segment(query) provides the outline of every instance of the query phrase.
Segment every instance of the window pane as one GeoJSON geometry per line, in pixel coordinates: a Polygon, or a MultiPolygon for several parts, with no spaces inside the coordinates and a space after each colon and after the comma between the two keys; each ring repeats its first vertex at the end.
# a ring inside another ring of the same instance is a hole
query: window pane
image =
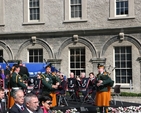
{"type": "Polygon", "coordinates": [[[29,55],[33,55],[33,50],[29,50],[29,55]]]}
{"type": "Polygon", "coordinates": [[[115,64],[116,68],[120,68],[120,62],[115,62],[115,64]]]}
{"type": "Polygon", "coordinates": [[[74,63],[71,63],[71,67],[70,65],[71,68],[75,68],[74,63]]]}
{"type": "Polygon", "coordinates": [[[120,55],[118,54],[115,55],[115,60],[120,60],[120,55]]]}
{"type": "Polygon", "coordinates": [[[118,47],[115,47],[115,53],[119,53],[120,51],[118,47]]]}
{"type": "Polygon", "coordinates": [[[125,60],[125,54],[121,54],[121,60],[125,60]]]}
{"type": "Polygon", "coordinates": [[[125,53],[125,47],[121,47],[121,53],[125,53]]]}
{"type": "Polygon", "coordinates": [[[122,69],[121,72],[122,77],[123,76],[126,75],[126,69],[122,69]]]}
{"type": "Polygon", "coordinates": [[[81,61],[85,61],[85,56],[81,56],[81,61]]]}
{"type": "Polygon", "coordinates": [[[130,68],[132,67],[132,64],[130,60],[128,63],[127,61],[127,67],[130,68]]]}
{"type": "Polygon", "coordinates": [[[132,70],[130,69],[127,70],[127,75],[130,76],[132,75],[132,70]]]}
{"type": "Polygon", "coordinates": [[[128,2],[126,0],[125,5],[125,7],[128,7],[128,2]]]}
{"type": "Polygon", "coordinates": [[[74,56],[71,56],[70,59],[72,63],[74,60],[74,56]]]}
{"type": "Polygon", "coordinates": [[[125,62],[121,62],[121,68],[125,68],[126,64],[125,62]]]}
{"type": "Polygon", "coordinates": [[[38,50],[35,50],[34,53],[34,55],[38,55],[38,50]]]}
{"type": "Polygon", "coordinates": [[[120,77],[116,77],[116,83],[120,83],[120,77]]]}
{"type": "Polygon", "coordinates": [[[33,57],[29,57],[29,62],[33,62],[33,57]]]}
{"type": "Polygon", "coordinates": [[[118,68],[116,71],[116,75],[120,75],[120,70],[118,68]]]}
{"type": "Polygon", "coordinates": [[[122,83],[126,83],[126,77],[122,77],[122,83]]]}
{"type": "Polygon", "coordinates": [[[80,71],[78,70],[76,70],[76,75],[80,76],[80,71]]]}
{"type": "Polygon", "coordinates": [[[0,61],[2,64],[3,62],[3,58],[2,58],[3,56],[3,50],[0,50],[0,55],[1,57],[2,56],[1,58],[0,56],[0,61]]]}
{"type": "Polygon", "coordinates": [[[85,68],[85,63],[81,63],[81,68],[85,68]]]}
{"type": "Polygon", "coordinates": [[[131,60],[131,54],[127,54],[126,58],[127,56],[127,60],[131,60]]]}
{"type": "Polygon", "coordinates": [[[76,68],[80,68],[80,63],[76,63],[76,68]]]}
{"type": "Polygon", "coordinates": [[[43,56],[39,56],[39,62],[43,62],[43,56]]]}
{"type": "Polygon", "coordinates": [[[124,7],[124,2],[121,2],[121,7],[124,7]]]}

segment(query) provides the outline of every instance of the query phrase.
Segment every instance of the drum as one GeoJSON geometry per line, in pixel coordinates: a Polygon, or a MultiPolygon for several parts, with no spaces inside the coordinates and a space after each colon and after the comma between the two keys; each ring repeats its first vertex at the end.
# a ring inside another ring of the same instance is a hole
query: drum
{"type": "Polygon", "coordinates": [[[52,97],[52,103],[51,107],[55,107],[57,105],[56,98],[56,93],[54,92],[49,95],[52,97]]]}

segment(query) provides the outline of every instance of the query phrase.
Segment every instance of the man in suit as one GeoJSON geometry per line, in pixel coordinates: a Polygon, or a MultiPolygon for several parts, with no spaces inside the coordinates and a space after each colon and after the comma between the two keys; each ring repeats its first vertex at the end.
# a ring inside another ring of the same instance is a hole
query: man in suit
{"type": "Polygon", "coordinates": [[[2,100],[4,97],[4,90],[1,86],[0,89],[0,113],[6,113],[6,111],[4,107],[4,102],[3,104],[2,100]]]}
{"type": "Polygon", "coordinates": [[[23,90],[19,89],[15,90],[13,93],[13,97],[15,102],[11,109],[10,108],[9,113],[19,113],[25,109],[25,106],[23,105],[24,103],[24,94],[23,90]]]}
{"type": "Polygon", "coordinates": [[[30,93],[26,95],[25,99],[25,103],[26,107],[25,110],[20,113],[43,113],[41,109],[39,107],[39,101],[36,95],[31,93],[30,93]]]}

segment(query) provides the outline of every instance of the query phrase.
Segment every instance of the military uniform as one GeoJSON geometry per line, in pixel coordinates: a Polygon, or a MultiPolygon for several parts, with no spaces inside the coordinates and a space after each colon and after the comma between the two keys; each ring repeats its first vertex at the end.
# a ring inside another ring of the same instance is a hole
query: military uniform
{"type": "Polygon", "coordinates": [[[56,82],[54,81],[53,81],[53,77],[51,73],[47,74],[46,72],[45,74],[43,74],[41,78],[43,86],[42,92],[44,93],[42,94],[49,94],[54,91],[56,90],[53,88],[52,89],[53,82],[56,82]]]}
{"type": "Polygon", "coordinates": [[[26,89],[27,87],[23,82],[23,81],[20,75],[14,72],[13,72],[11,77],[10,80],[10,85],[11,89],[13,87],[21,87],[22,89],[26,89]]]}
{"type": "Polygon", "coordinates": [[[27,88],[28,87],[24,84],[26,83],[23,83],[23,81],[20,75],[15,72],[13,72],[10,79],[10,87],[11,89],[9,95],[9,108],[13,106],[14,104],[13,92],[18,89],[23,89],[23,90],[27,88]]]}

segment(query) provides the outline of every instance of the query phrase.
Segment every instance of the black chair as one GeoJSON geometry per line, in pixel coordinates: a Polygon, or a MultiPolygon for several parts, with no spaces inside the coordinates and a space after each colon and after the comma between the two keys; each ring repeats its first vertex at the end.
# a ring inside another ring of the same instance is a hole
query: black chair
{"type": "Polygon", "coordinates": [[[67,81],[67,92],[69,93],[69,97],[68,100],[77,100],[76,93],[76,79],[74,78],[68,78],[67,81]]]}
{"type": "Polygon", "coordinates": [[[111,95],[115,105],[116,105],[116,99],[115,101],[116,96],[118,99],[118,101],[119,99],[121,103],[123,106],[123,104],[120,98],[120,92],[121,94],[120,89],[121,85],[115,85],[114,90],[115,91],[111,93],[111,95]]]}
{"type": "Polygon", "coordinates": [[[84,98],[84,100],[82,104],[86,102],[90,102],[94,103],[95,99],[96,98],[92,98],[92,96],[93,90],[89,90],[87,93],[87,94],[84,98]]]}
{"type": "Polygon", "coordinates": [[[58,90],[56,92],[57,96],[58,100],[57,98],[58,102],[58,106],[62,106],[60,105],[65,103],[66,106],[68,106],[68,105],[66,97],[66,84],[67,84],[65,80],[63,80],[58,87],[58,90]]]}
{"type": "Polygon", "coordinates": [[[79,90],[79,96],[81,100],[83,100],[83,102],[82,102],[83,104],[86,100],[88,96],[87,94],[89,94],[88,90],[89,78],[82,78],[81,81],[76,81],[78,82],[79,90]]]}

